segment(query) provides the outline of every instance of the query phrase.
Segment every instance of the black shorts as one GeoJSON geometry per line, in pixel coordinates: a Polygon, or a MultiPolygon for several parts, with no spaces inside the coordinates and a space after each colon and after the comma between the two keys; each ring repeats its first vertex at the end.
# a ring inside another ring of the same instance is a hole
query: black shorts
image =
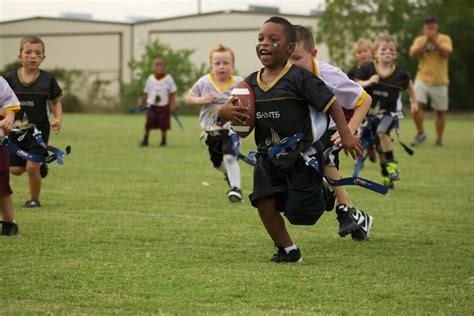
{"type": "Polygon", "coordinates": [[[324,212],[326,207],[322,192],[322,176],[311,167],[306,166],[303,159],[298,159],[293,167],[289,170],[285,172],[277,169],[275,167],[267,156],[260,154],[257,159],[257,163],[254,169],[254,174],[253,193],[249,196],[252,206],[257,207],[257,203],[258,199],[273,197],[277,199],[277,208],[279,212],[283,212],[288,221],[295,225],[314,225],[324,212]]]}
{"type": "Polygon", "coordinates": [[[168,104],[164,106],[151,106],[147,108],[146,113],[146,118],[145,129],[149,130],[152,129],[160,129],[163,131],[170,130],[170,108],[168,104]]]}
{"type": "MultiPolygon", "coordinates": [[[[22,139],[21,134],[16,134],[12,132],[9,135],[10,140],[17,145],[21,149],[30,153],[42,156],[47,157],[48,155],[47,149],[39,145],[33,135],[33,129],[29,129],[27,133],[22,139]]],[[[50,133],[50,126],[48,122],[43,124],[37,124],[37,128],[42,132],[42,138],[46,145],[48,144],[50,133]]],[[[10,152],[9,160],[10,158],[10,166],[19,167],[25,167],[27,161],[24,159],[10,152]]]]}
{"type": "Polygon", "coordinates": [[[212,163],[215,168],[219,168],[221,166],[223,159],[223,155],[226,154],[235,155],[232,146],[232,140],[230,136],[228,130],[219,130],[217,131],[211,131],[207,132],[206,145],[208,146],[208,150],[210,155],[210,159],[212,163]]]}

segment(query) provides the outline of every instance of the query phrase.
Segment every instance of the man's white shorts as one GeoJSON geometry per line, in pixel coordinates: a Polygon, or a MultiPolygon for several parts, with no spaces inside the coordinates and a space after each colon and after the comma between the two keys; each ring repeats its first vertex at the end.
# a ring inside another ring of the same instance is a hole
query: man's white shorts
{"type": "Polygon", "coordinates": [[[417,100],[419,103],[428,104],[428,98],[431,102],[431,106],[434,110],[441,111],[448,111],[448,85],[430,85],[420,80],[416,80],[414,84],[415,91],[417,100]]]}

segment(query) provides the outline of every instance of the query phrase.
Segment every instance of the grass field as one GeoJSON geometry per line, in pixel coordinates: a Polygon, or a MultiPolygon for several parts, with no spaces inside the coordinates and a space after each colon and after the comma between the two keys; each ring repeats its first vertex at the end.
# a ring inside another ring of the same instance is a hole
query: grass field
{"type": "MultiPolygon", "coordinates": [[[[174,127],[169,136],[169,147],[158,147],[159,132],[152,133],[150,148],[139,148],[144,119],[141,115],[102,115],[79,114],[65,116],[62,134],[52,137],[50,144],[63,147],[69,143],[73,149],[64,166],[52,165],[43,186],[40,209],[26,209],[21,206],[28,197],[26,176],[12,178],[17,219],[20,226],[20,236],[0,239],[0,314],[297,314],[437,314],[474,315],[474,231],[472,187],[474,182],[473,153],[474,140],[473,115],[450,115],[448,122],[444,148],[432,147],[434,133],[432,121],[427,121],[428,142],[409,158],[397,144],[394,151],[403,172],[395,190],[384,196],[356,187],[348,188],[355,205],[376,218],[369,243],[357,243],[337,235],[338,226],[334,212],[326,213],[314,227],[289,226],[290,231],[303,253],[304,263],[296,265],[273,265],[269,263],[273,247],[248,199],[237,205],[227,201],[224,177],[210,166],[206,146],[199,143],[199,126],[197,117],[183,117],[185,132],[174,127]]],[[[252,167],[241,163],[243,190],[246,197],[252,191],[252,167]]],[[[381,182],[377,164],[367,163],[360,176],[381,182]]],[[[402,121],[402,139],[409,143],[415,132],[410,119],[402,121]]],[[[352,160],[342,159],[343,172],[347,177],[352,172],[352,160]]],[[[252,139],[245,139],[242,152],[253,149],[252,139]]]]}

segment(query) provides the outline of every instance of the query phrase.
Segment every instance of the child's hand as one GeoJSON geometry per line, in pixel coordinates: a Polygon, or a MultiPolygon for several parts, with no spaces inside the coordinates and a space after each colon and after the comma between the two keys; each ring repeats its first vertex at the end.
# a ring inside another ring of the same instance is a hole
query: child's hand
{"type": "Polygon", "coordinates": [[[175,103],[171,103],[170,106],[170,113],[174,113],[176,110],[176,104],[175,103]]]}
{"type": "Polygon", "coordinates": [[[55,118],[52,123],[51,126],[54,133],[58,134],[61,128],[62,123],[61,119],[57,118],[55,118]]]}
{"type": "Polygon", "coordinates": [[[13,123],[13,120],[6,118],[4,118],[4,119],[0,121],[0,128],[1,130],[2,128],[6,135],[7,134],[11,131],[13,123]]]}
{"type": "Polygon", "coordinates": [[[208,104],[212,102],[216,97],[212,94],[208,93],[209,94],[206,94],[200,97],[200,103],[203,104],[208,104]]]}
{"type": "Polygon", "coordinates": [[[341,146],[343,149],[346,156],[351,155],[353,159],[356,159],[356,156],[363,156],[363,149],[360,142],[359,138],[358,138],[351,133],[350,132],[343,135],[341,135],[341,146]]]}
{"type": "Polygon", "coordinates": [[[417,102],[411,101],[410,105],[410,109],[411,113],[414,113],[419,111],[419,107],[417,102]]]}
{"type": "MultiPolygon", "coordinates": [[[[340,146],[341,142],[341,137],[338,130],[331,136],[330,140],[333,142],[334,145],[339,146],[340,146]]],[[[349,128],[352,134],[354,135],[356,134],[356,130],[354,130],[348,125],[349,128]]]]}
{"type": "MultiPolygon", "coordinates": [[[[218,111],[220,118],[224,120],[225,121],[231,121],[232,124],[237,125],[244,125],[246,120],[248,117],[248,115],[243,113],[242,111],[242,107],[239,105],[234,104],[234,102],[238,98],[234,96],[231,96],[228,101],[224,104],[220,106],[218,111]]],[[[247,111],[250,109],[243,109],[247,111]]]]}
{"type": "Polygon", "coordinates": [[[380,77],[379,76],[375,74],[376,75],[372,75],[369,79],[369,83],[372,84],[376,84],[380,81],[380,77]]]}

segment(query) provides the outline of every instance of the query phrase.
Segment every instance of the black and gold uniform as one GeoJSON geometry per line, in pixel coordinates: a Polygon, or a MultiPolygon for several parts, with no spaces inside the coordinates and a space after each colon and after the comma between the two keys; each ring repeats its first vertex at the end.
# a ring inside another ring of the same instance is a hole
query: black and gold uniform
{"type": "MultiPolygon", "coordinates": [[[[5,78],[12,89],[15,93],[19,100],[21,105],[21,110],[16,113],[15,117],[15,121],[20,121],[34,123],[37,129],[41,131],[43,140],[47,144],[49,139],[50,129],[48,114],[48,102],[60,96],[62,91],[54,77],[51,73],[41,70],[37,78],[32,82],[28,84],[23,83],[19,76],[18,71],[16,70],[7,74],[5,78]]],[[[29,130],[27,135],[17,134],[11,133],[10,139],[22,149],[33,154],[43,155],[47,155],[46,149],[38,145],[33,136],[33,131],[29,130]]],[[[25,166],[27,161],[11,153],[10,156],[10,166],[25,166]]]]}
{"type": "Polygon", "coordinates": [[[307,70],[294,66],[288,63],[276,79],[270,85],[265,85],[260,79],[261,71],[251,74],[246,80],[254,90],[256,111],[255,140],[259,153],[254,171],[254,188],[250,198],[252,205],[256,207],[256,200],[267,197],[277,197],[279,211],[284,212],[289,221],[294,224],[312,225],[319,219],[325,207],[325,203],[322,197],[322,177],[313,169],[306,166],[299,154],[313,143],[314,137],[310,111],[326,112],[335,100],[333,93],[326,87],[323,81],[307,70]],[[293,147],[271,158],[266,154],[269,148],[280,144],[297,133],[302,133],[302,139],[293,147]]]}

